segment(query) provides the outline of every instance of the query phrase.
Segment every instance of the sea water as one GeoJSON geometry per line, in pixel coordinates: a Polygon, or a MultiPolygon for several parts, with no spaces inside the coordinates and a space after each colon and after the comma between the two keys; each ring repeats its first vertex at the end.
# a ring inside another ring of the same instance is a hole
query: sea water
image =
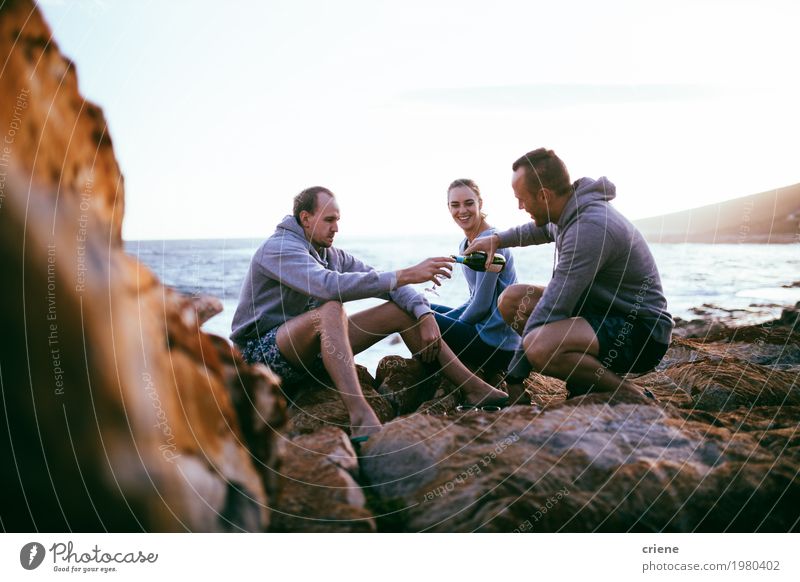
{"type": "MultiPolygon", "coordinates": [[[[777,317],[783,307],[792,306],[800,300],[800,288],[783,287],[800,280],[800,245],[706,244],[652,244],[651,248],[659,268],[669,309],[673,316],[689,319],[698,317],[690,310],[708,304],[727,309],[741,309],[743,318],[751,311],[756,319],[777,317]]],[[[224,311],[204,324],[204,330],[227,338],[243,280],[254,252],[263,239],[211,239],[207,240],[127,241],[124,248],[155,272],[164,283],[188,294],[211,294],[223,300],[224,311]]],[[[338,236],[335,245],[380,270],[395,270],[411,266],[431,256],[445,256],[457,253],[459,236],[435,235],[434,236],[362,238],[338,236]]],[[[512,249],[519,282],[546,285],[553,270],[554,244],[512,249]]],[[[454,269],[453,276],[433,293],[425,290],[430,284],[414,286],[432,302],[455,307],[468,300],[468,290],[462,271],[465,267],[459,265],[454,269]]],[[[356,362],[366,366],[373,373],[381,358],[389,354],[411,355],[395,335],[386,339],[356,357],[356,362]]],[[[364,299],[344,304],[349,314],[380,304],[379,299],[364,299]]]]}

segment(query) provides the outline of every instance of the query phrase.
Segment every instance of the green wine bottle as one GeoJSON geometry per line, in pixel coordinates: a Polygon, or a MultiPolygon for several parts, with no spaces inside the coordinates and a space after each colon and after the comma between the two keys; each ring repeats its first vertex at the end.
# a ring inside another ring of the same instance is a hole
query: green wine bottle
{"type": "Polygon", "coordinates": [[[506,264],[506,259],[502,254],[496,253],[488,269],[486,269],[486,265],[487,253],[480,251],[464,256],[460,255],[451,255],[456,261],[476,271],[483,272],[483,271],[494,272],[499,272],[503,270],[506,264]]]}

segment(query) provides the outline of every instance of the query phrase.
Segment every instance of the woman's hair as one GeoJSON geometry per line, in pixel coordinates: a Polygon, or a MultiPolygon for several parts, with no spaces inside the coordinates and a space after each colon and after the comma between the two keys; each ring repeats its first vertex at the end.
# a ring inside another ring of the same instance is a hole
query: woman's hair
{"type": "MultiPolygon", "coordinates": [[[[448,196],[450,191],[455,188],[460,187],[466,187],[473,191],[477,197],[480,202],[482,202],[482,199],[479,187],[473,180],[465,178],[455,180],[450,184],[447,190],[448,196]]],[[[481,211],[480,214],[483,219],[487,217],[486,213],[481,211]]]]}

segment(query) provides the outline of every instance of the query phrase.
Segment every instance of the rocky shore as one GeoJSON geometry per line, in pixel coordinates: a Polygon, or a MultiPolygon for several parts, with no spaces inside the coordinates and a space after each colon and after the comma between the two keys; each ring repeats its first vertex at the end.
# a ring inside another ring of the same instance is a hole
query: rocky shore
{"type": "Polygon", "coordinates": [[[341,432],[348,420],[334,393],[323,386],[299,388],[301,394],[315,394],[312,401],[301,395],[289,409],[287,456],[303,453],[306,463],[305,475],[327,475],[295,485],[288,501],[276,500],[294,507],[295,528],[310,531],[362,531],[367,528],[382,531],[577,531],[794,531],[800,518],[797,469],[800,458],[800,332],[800,304],[777,320],[756,326],[716,329],[712,337],[676,340],[658,369],[635,380],[656,395],[656,401],[628,394],[592,394],[567,400],[563,382],[532,374],[526,385],[533,404],[512,406],[499,412],[457,412],[457,388],[424,370],[417,361],[385,357],[374,380],[361,369],[362,388],[375,400],[386,427],[359,448],[359,466],[342,464],[355,456],[341,432]],[[340,491],[346,481],[355,505],[340,505],[334,515],[326,491],[340,491]],[[299,496],[308,501],[301,508],[295,504],[299,496]]]}
{"type": "Polygon", "coordinates": [[[0,372],[4,414],[0,415],[0,467],[5,478],[0,520],[5,531],[392,531],[485,532],[618,531],[797,531],[800,518],[800,385],[799,305],[774,320],[756,325],[737,325],[736,313],[724,321],[698,313],[697,321],[683,323],[659,369],[635,380],[654,394],[655,400],[629,394],[592,394],[567,400],[563,382],[532,374],[525,387],[531,403],[494,411],[458,412],[459,390],[421,363],[394,356],[383,359],[374,378],[360,367],[362,388],[385,426],[356,451],[347,436],[348,418],[336,393],[325,381],[285,387],[267,367],[247,365],[225,339],[202,332],[201,323],[221,309],[215,298],[189,298],[166,287],[121,248],[124,184],[101,109],[81,98],[74,66],[60,52],[33,2],[18,0],[0,7],[0,60],[7,64],[0,78],[0,130],[13,138],[3,153],[0,210],[0,327],[4,335],[0,372]]]}

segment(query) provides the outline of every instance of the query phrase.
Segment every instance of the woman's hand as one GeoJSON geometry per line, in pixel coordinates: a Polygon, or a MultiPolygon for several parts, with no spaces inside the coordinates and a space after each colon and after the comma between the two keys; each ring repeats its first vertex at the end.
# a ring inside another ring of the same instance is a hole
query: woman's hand
{"type": "Polygon", "coordinates": [[[464,251],[464,256],[476,252],[484,252],[487,256],[485,267],[488,270],[492,263],[494,255],[499,247],[499,238],[497,234],[493,234],[492,236],[476,238],[464,251]]]}
{"type": "Polygon", "coordinates": [[[423,362],[428,363],[436,361],[438,357],[441,346],[441,333],[438,325],[432,313],[427,313],[418,320],[421,341],[424,347],[418,354],[423,362]]]}
{"type": "Polygon", "coordinates": [[[439,278],[441,277],[449,279],[452,275],[452,264],[456,261],[451,257],[434,257],[425,260],[415,266],[396,271],[397,283],[398,286],[409,284],[423,283],[430,280],[434,285],[441,285],[439,278]]]}

